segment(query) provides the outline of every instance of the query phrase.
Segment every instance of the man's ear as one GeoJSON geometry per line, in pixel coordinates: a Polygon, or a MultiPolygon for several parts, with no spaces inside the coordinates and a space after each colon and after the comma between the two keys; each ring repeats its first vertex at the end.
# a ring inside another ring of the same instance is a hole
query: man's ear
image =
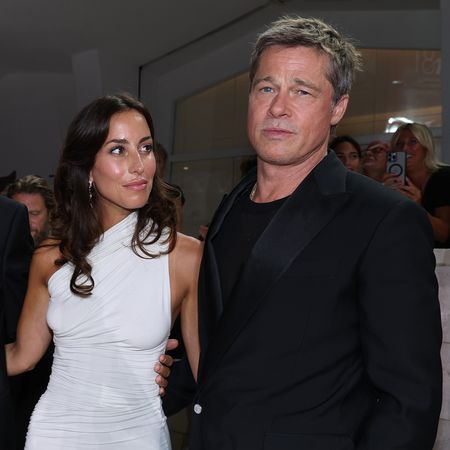
{"type": "Polygon", "coordinates": [[[350,95],[346,94],[341,97],[338,100],[335,104],[332,109],[331,123],[329,124],[332,126],[336,125],[342,118],[346,111],[349,99],[349,96],[350,95]]]}

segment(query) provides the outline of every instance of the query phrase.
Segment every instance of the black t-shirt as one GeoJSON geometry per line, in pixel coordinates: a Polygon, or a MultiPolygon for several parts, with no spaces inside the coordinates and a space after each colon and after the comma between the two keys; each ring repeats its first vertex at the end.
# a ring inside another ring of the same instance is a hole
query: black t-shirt
{"type": "Polygon", "coordinates": [[[450,206],[450,166],[444,166],[432,173],[425,187],[422,199],[422,205],[430,214],[434,215],[436,208],[443,206],[450,206]]]}
{"type": "Polygon", "coordinates": [[[212,242],[214,246],[217,258],[222,291],[223,304],[227,302],[248,258],[253,247],[271,220],[282,205],[286,198],[266,203],[255,203],[249,199],[250,191],[246,191],[236,201],[228,214],[225,218],[219,233],[214,237],[212,242]]]}
{"type": "MultiPolygon", "coordinates": [[[[442,166],[436,171],[432,173],[425,187],[422,198],[422,205],[426,211],[432,215],[435,215],[435,209],[444,206],[450,206],[450,166],[442,166]]],[[[450,239],[444,243],[435,241],[435,247],[440,248],[450,248],[450,239]]]]}

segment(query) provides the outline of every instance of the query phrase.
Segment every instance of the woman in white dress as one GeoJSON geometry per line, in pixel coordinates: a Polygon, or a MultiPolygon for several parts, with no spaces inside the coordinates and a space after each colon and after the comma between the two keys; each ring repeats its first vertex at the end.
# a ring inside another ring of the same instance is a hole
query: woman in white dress
{"type": "Polygon", "coordinates": [[[157,384],[152,377],[153,366],[164,352],[171,325],[180,311],[183,336],[194,376],[197,369],[199,350],[197,326],[197,279],[202,245],[195,239],[176,233],[176,210],[166,185],[155,173],[156,164],[153,152],[154,133],[151,115],[140,102],[125,94],[99,98],[83,109],[70,125],[56,174],[54,188],[58,206],[54,224],[54,236],[34,252],[28,290],[18,328],[17,341],[7,346],[7,373],[13,375],[32,369],[45,351],[52,337],[55,344],[54,362],[48,387],[36,406],[29,425],[26,450],[96,449],[111,450],[150,450],[171,449],[157,384]]]}

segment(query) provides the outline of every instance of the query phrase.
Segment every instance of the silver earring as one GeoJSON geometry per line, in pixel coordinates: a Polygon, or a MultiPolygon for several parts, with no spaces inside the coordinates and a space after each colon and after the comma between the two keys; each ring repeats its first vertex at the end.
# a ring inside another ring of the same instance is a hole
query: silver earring
{"type": "Polygon", "coordinates": [[[89,204],[92,209],[93,206],[93,197],[94,189],[93,180],[89,180],[88,186],[89,198],[89,204]]]}

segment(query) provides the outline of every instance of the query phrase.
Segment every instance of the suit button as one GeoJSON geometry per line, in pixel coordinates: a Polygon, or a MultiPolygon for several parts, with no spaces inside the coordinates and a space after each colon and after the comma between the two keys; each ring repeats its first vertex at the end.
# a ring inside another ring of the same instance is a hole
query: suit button
{"type": "Polygon", "coordinates": [[[202,410],[202,406],[199,404],[195,404],[193,409],[196,414],[201,414],[202,410]]]}

